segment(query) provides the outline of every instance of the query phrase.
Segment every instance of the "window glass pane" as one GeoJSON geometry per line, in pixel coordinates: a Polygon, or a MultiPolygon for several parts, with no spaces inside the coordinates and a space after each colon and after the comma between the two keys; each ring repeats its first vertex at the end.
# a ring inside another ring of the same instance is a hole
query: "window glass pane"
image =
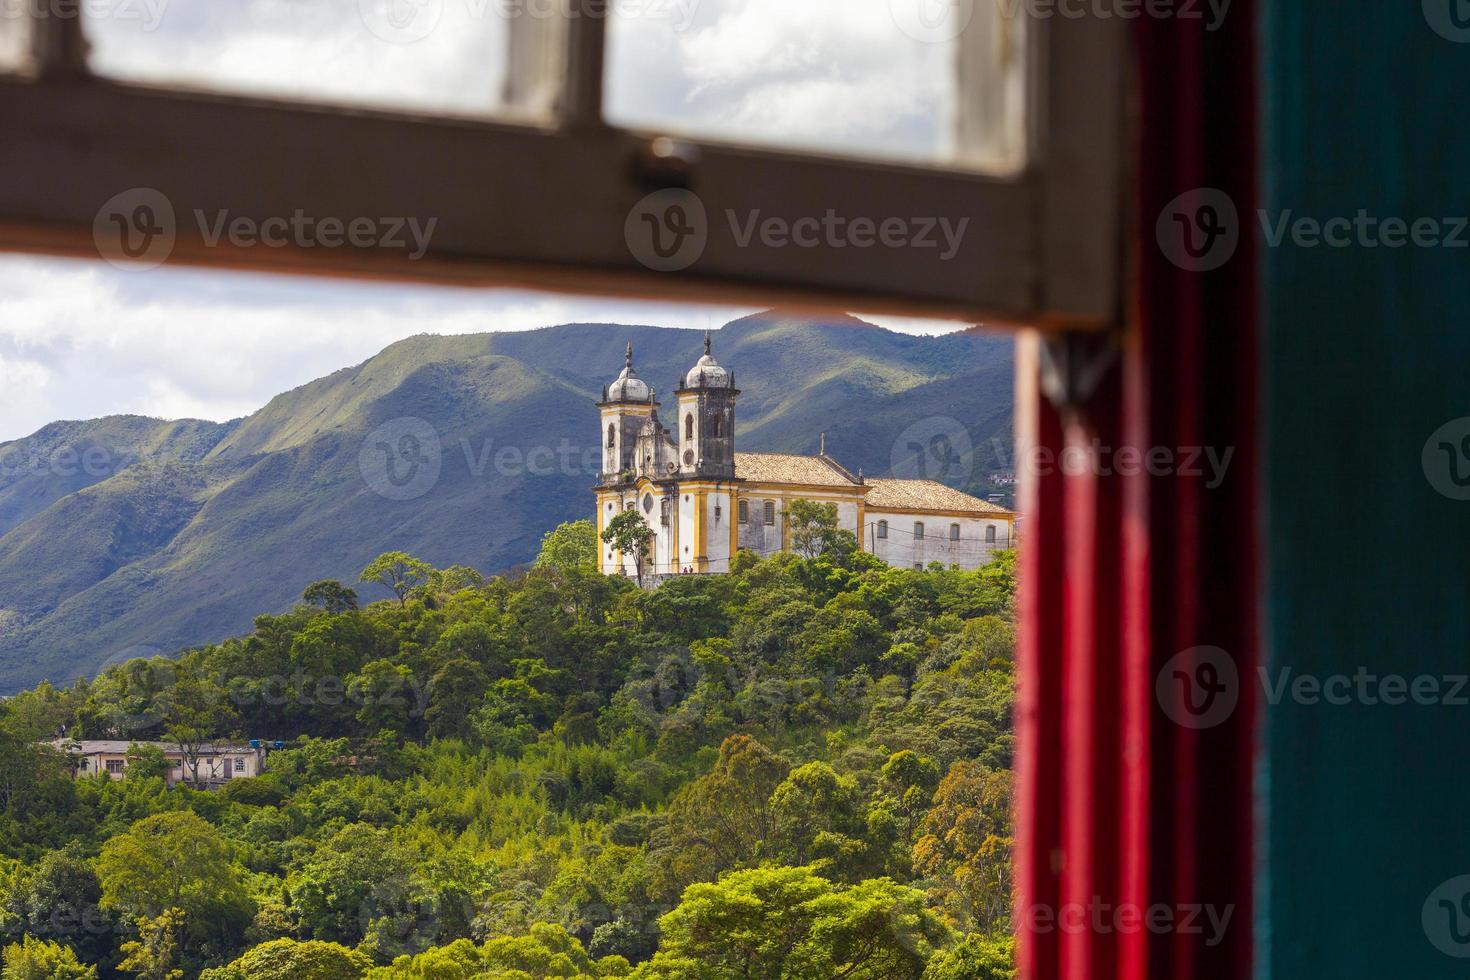
{"type": "Polygon", "coordinates": [[[633,127],[822,152],[1010,171],[1020,162],[1023,32],[1019,5],[998,0],[698,0],[615,1],[609,32],[607,115],[612,122],[633,127]]]}
{"type": "Polygon", "coordinates": [[[0,4],[0,72],[16,71],[24,64],[29,33],[29,26],[27,20],[23,15],[27,5],[13,1],[0,4]]]}
{"type": "Polygon", "coordinates": [[[295,99],[472,114],[492,112],[502,101],[509,19],[499,4],[485,0],[181,0],[142,0],[135,4],[95,5],[88,8],[87,32],[94,48],[90,64],[97,73],[125,80],[206,88],[295,99]]]}

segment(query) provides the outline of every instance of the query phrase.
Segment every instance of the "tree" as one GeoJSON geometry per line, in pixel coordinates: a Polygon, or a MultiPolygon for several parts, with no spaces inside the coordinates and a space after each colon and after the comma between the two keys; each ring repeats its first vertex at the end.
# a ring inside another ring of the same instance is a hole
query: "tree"
{"type": "Polygon", "coordinates": [[[806,941],[793,953],[792,960],[799,966],[791,973],[800,976],[842,977],[851,980],[918,980],[934,953],[953,942],[953,933],[926,904],[923,892],[885,878],[866,880],[851,887],[813,900],[807,907],[813,922],[806,941]]]}
{"type": "Polygon", "coordinates": [[[372,966],[372,960],[363,953],[335,943],[316,940],[300,941],[282,938],[257,945],[225,967],[204,971],[199,980],[359,980],[372,966]]]}
{"type": "Polygon", "coordinates": [[[108,951],[113,922],[100,908],[101,891],[98,879],[90,864],[70,849],[50,852],[27,874],[19,876],[0,910],[0,922],[7,911],[15,920],[14,931],[41,939],[56,940],[75,949],[85,960],[99,960],[108,951]]]}
{"type": "Polygon", "coordinates": [[[1014,980],[1017,974],[1014,962],[1014,938],[1008,935],[988,936],[973,934],[951,949],[934,957],[929,964],[921,980],[1014,980]]]}
{"type": "Polygon", "coordinates": [[[237,924],[247,921],[253,910],[228,846],[215,828],[191,811],[173,811],[146,817],[104,844],[96,864],[102,890],[101,907],[133,917],[160,918],[166,910],[177,909],[186,917],[190,937],[201,938],[234,930],[237,924]]]}
{"type": "Polygon", "coordinates": [[[238,721],[238,716],[229,703],[227,691],[211,680],[184,676],[159,695],[159,699],[166,721],[164,732],[165,739],[176,744],[182,757],[181,774],[184,780],[198,784],[202,783],[199,767],[205,745],[238,721]]]}
{"type": "Polygon", "coordinates": [[[126,774],[127,779],[158,778],[166,778],[173,765],[161,747],[150,743],[132,743],[127,751],[126,774]]]}
{"type": "Polygon", "coordinates": [[[725,738],[712,771],[690,782],[670,805],[667,828],[670,870],[677,883],[713,878],[722,870],[748,865],[769,854],[775,848],[775,817],[770,804],[771,794],[789,770],[785,762],[758,741],[743,734],[725,738]]]}
{"type": "Polygon", "coordinates": [[[798,865],[820,860],[824,870],[842,871],[861,859],[865,849],[855,784],[853,778],[840,776],[825,762],[811,762],[792,770],[771,795],[770,804],[783,852],[783,860],[798,865]]]}
{"type": "Polygon", "coordinates": [[[399,917],[417,912],[416,887],[413,858],[382,830],[362,823],[348,824],[315,850],[305,864],[288,878],[288,888],[302,924],[314,938],[357,945],[375,919],[399,917]]]}
{"type": "Polygon", "coordinates": [[[953,919],[968,929],[985,933],[1003,931],[1008,925],[1012,893],[1011,878],[1010,773],[992,770],[978,762],[963,760],[955,763],[940,783],[913,850],[915,873],[940,881],[934,890],[945,902],[953,919]]]}
{"type": "Polygon", "coordinates": [[[885,879],[868,880],[845,890],[805,867],[770,866],[734,872],[715,882],[690,885],[678,906],[658,921],[663,934],[659,952],[634,975],[641,978],[679,978],[696,976],[704,980],[742,980],[757,977],[817,977],[853,980],[917,980],[934,951],[951,940],[951,933],[924,905],[923,893],[885,879]]]}
{"type": "Polygon", "coordinates": [[[169,908],[155,918],[141,917],[137,919],[138,939],[123,943],[120,950],[123,956],[118,969],[135,974],[141,980],[182,980],[185,971],[178,969],[186,916],[180,908],[169,908]]]}
{"type": "Polygon", "coordinates": [[[428,706],[425,712],[425,719],[430,737],[463,737],[467,728],[469,715],[483,703],[491,679],[483,667],[467,659],[457,658],[444,663],[432,676],[428,685],[428,706]]]}
{"type": "Polygon", "coordinates": [[[20,942],[6,946],[1,953],[3,965],[0,976],[4,980],[96,980],[96,968],[79,962],[74,951],[69,947],[27,935],[20,942]]]}
{"type": "Polygon", "coordinates": [[[385,730],[401,735],[408,729],[415,713],[419,708],[415,694],[416,687],[410,667],[380,658],[363,665],[360,671],[348,679],[345,692],[348,701],[360,705],[355,718],[364,732],[374,733],[385,730]]]}
{"type": "Polygon", "coordinates": [[[48,778],[60,775],[65,761],[61,754],[48,746],[37,745],[24,738],[14,735],[0,727],[0,812],[15,812],[33,799],[38,789],[48,778]]]}
{"type": "Polygon", "coordinates": [[[323,609],[330,614],[337,614],[357,610],[359,606],[358,597],[355,591],[336,580],[325,579],[314,582],[306,587],[303,593],[303,600],[309,604],[323,609]]]}
{"type": "Polygon", "coordinates": [[[358,578],[360,582],[381,584],[390,589],[399,600],[400,605],[405,605],[408,593],[427,583],[434,570],[431,565],[400,551],[382,553],[365,567],[358,578]]]}
{"type": "Polygon", "coordinates": [[[596,528],[591,521],[580,520],[572,522],[564,522],[545,534],[534,566],[538,568],[548,568],[563,572],[569,572],[575,569],[596,569],[598,545],[596,528]]]}
{"type": "Polygon", "coordinates": [[[789,528],[792,551],[809,560],[837,547],[838,513],[836,504],[815,502],[803,499],[792,500],[784,514],[789,528]]]}
{"type": "Polygon", "coordinates": [[[641,514],[636,509],[630,508],[620,512],[609,521],[602,533],[602,540],[624,556],[633,556],[637,581],[642,586],[648,554],[649,542],[652,532],[641,514]]]}

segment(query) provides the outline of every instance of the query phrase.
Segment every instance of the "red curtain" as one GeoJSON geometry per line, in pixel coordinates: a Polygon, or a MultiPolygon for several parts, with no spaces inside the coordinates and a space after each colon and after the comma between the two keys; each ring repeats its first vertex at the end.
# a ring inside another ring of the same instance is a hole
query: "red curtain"
{"type": "Polygon", "coordinates": [[[1040,395],[1037,359],[1019,358],[1018,442],[1023,474],[1017,773],[1017,930],[1023,979],[1248,978],[1251,968],[1255,820],[1252,792],[1258,690],[1257,307],[1252,224],[1256,198],[1255,4],[1237,0],[1216,30],[1184,17],[1140,19],[1135,50],[1140,105],[1131,300],[1117,358],[1102,383],[1072,404],[1056,405],[1040,395]],[[1156,220],[1179,195],[1202,188],[1223,192],[1237,209],[1239,240],[1232,257],[1213,271],[1190,271],[1175,264],[1155,237],[1156,220]],[[1221,652],[1185,654],[1185,681],[1235,686],[1223,695],[1234,707],[1221,719],[1198,725],[1176,723],[1165,709],[1157,678],[1180,654],[1204,646],[1221,652]],[[1121,448],[1170,453],[1171,465],[1136,467],[1121,448]],[[1229,457],[1223,480],[1214,487],[1205,448],[1229,457]]]}

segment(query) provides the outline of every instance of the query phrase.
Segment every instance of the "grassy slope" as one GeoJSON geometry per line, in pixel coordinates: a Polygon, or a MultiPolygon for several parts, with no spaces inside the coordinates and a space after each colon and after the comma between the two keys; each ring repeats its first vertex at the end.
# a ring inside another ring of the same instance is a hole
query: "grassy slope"
{"type": "MultiPolygon", "coordinates": [[[[288,607],[306,583],[326,576],[351,581],[366,562],[385,549],[405,549],[441,566],[459,562],[494,572],[531,558],[545,529],[588,514],[595,464],[583,466],[583,452],[597,450],[594,400],[621,363],[623,345],[633,340],[640,373],[659,389],[670,418],[676,379],[700,353],[699,333],[638,326],[574,324],[537,331],[406,339],[365,362],[282,394],[247,419],[210,429],[211,423],[63,423],[152,432],[143,463],[73,493],[50,485],[51,500],[0,538],[0,618],[0,691],[92,672],[105,662],[145,650],[167,651],[248,630],[253,613],[288,607]],[[430,492],[409,501],[391,501],[371,492],[359,466],[359,448],[378,425],[400,418],[424,418],[439,433],[442,472],[430,492]],[[494,462],[507,449],[521,459],[538,447],[572,449],[573,466],[540,476],[494,462]]],[[[744,448],[814,452],[819,431],[827,430],[829,452],[874,476],[887,471],[895,437],[910,423],[933,415],[963,419],[981,446],[994,434],[1010,444],[1010,341],[971,333],[939,338],[905,337],[852,320],[814,322],[774,314],[738,320],[717,332],[716,355],[735,370],[742,389],[740,435],[744,448]]]]}

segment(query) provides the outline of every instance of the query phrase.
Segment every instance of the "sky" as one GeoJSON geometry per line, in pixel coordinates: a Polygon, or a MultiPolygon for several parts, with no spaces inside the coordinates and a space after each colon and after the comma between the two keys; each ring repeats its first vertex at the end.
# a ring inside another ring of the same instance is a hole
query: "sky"
{"type": "MultiPolygon", "coordinates": [[[[123,413],[223,420],[251,413],[280,392],[365,359],[398,339],[415,334],[528,329],[571,321],[612,321],[695,328],[716,327],[755,308],[678,305],[497,290],[450,290],[160,268],[139,273],[97,262],[0,255],[0,442],[26,435],[50,421],[123,413]]],[[[853,153],[927,159],[941,152],[950,48],[923,35],[907,6],[932,0],[612,0],[607,111],[614,121],[713,136],[853,153]]],[[[535,16],[546,0],[89,0],[87,25],[96,72],[123,79],[186,84],[301,98],[493,116],[502,80],[508,17],[535,16]]],[[[868,316],[873,322],[906,332],[941,333],[965,324],[868,316]]]]}

